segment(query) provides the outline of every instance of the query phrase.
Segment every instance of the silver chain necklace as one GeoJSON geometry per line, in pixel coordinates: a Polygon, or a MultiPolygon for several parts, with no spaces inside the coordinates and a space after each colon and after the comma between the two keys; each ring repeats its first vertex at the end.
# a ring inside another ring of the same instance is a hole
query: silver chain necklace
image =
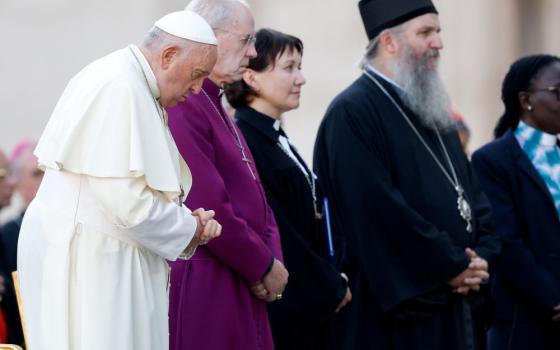
{"type": "MultiPolygon", "coordinates": [[[[306,171],[302,171],[311,190],[312,197],[313,201],[313,207],[316,220],[317,219],[322,219],[323,215],[323,214],[318,211],[316,191],[316,187],[315,180],[313,172],[309,171],[311,172],[310,174],[306,171]]],[[[295,160],[291,157],[289,153],[282,145],[278,140],[277,144],[278,146],[288,157],[293,162],[299,167],[295,160]]]]}
{"type": "Polygon", "coordinates": [[[457,208],[462,219],[466,222],[467,226],[466,228],[467,232],[472,233],[473,229],[472,224],[472,211],[470,205],[466,199],[464,190],[459,181],[454,168],[453,164],[444,144],[439,131],[435,129],[436,134],[451,172],[451,176],[429,146],[417,129],[403,110],[388,92],[377,80],[374,76],[364,69],[364,74],[378,86],[381,90],[390,100],[395,106],[434,160],[445,176],[449,181],[457,193],[457,208]]]}
{"type": "MultiPolygon", "coordinates": [[[[204,89],[201,89],[202,92],[206,97],[216,113],[225,125],[226,129],[230,130],[230,134],[232,133],[231,130],[233,130],[234,141],[240,150],[242,156],[241,160],[246,164],[254,180],[256,180],[256,175],[255,175],[251,166],[251,160],[246,156],[245,150],[235,126],[230,126],[226,121],[222,115],[219,110],[210,97],[204,89]]],[[[225,118],[229,118],[226,115],[225,118]]]]}

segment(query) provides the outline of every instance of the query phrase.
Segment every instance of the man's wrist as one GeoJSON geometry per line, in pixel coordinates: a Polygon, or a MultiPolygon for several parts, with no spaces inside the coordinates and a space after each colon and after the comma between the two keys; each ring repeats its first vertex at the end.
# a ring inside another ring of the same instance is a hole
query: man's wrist
{"type": "Polygon", "coordinates": [[[273,267],[275,259],[276,258],[272,257],[270,263],[265,272],[262,276],[262,278],[263,278],[270,273],[273,267]]]}

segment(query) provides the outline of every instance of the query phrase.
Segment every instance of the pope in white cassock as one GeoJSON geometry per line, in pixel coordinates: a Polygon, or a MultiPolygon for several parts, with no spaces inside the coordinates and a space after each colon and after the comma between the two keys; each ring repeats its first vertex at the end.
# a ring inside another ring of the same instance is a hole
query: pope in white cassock
{"type": "Polygon", "coordinates": [[[165,259],[189,258],[197,246],[219,235],[222,227],[213,219],[214,212],[200,209],[193,213],[181,203],[191,184],[189,169],[179,154],[167,127],[167,116],[163,108],[184,100],[190,92],[197,93],[217,60],[216,39],[208,23],[194,12],[182,11],[172,13],[157,21],[140,46],[131,45],[89,64],[70,81],[58,103],[43,133],[35,152],[45,176],[37,195],[25,214],[19,239],[18,266],[29,350],[168,350],[168,266],[165,259]]]}

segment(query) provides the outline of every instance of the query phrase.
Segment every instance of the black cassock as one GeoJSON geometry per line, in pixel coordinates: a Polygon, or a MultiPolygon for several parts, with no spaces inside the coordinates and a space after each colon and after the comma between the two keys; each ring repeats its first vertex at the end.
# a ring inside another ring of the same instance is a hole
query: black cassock
{"type": "MultiPolygon", "coordinates": [[[[285,264],[290,274],[288,284],[281,300],[267,304],[276,350],[322,350],[327,349],[326,339],[328,327],[334,315],[334,310],[344,296],[346,289],[346,283],[342,278],[334,263],[328,259],[328,247],[322,221],[315,218],[311,188],[304,174],[293,160],[278,145],[279,133],[285,135],[282,129],[277,131],[273,126],[275,120],[248,107],[237,109],[236,120],[245,137],[255,161],[270,206],[274,213],[279,228],[285,264]]],[[[309,175],[309,170],[293,146],[290,148],[309,175]]]]}
{"type": "MultiPolygon", "coordinates": [[[[457,209],[457,194],[454,188],[392,102],[365,74],[333,100],[320,127],[315,145],[314,164],[323,184],[323,189],[331,204],[334,231],[346,238],[351,262],[351,282],[353,301],[344,311],[335,331],[339,348],[357,350],[365,349],[380,350],[446,350],[481,349],[484,342],[483,326],[480,321],[484,299],[482,292],[466,297],[453,294],[447,282],[468,267],[469,260],[463,249],[471,247],[491,264],[499,250],[500,244],[491,224],[491,213],[488,199],[479,189],[455,131],[442,132],[442,138],[473,212],[474,233],[469,233],[457,209]]],[[[402,107],[442,164],[449,169],[435,131],[424,127],[417,116],[404,106],[390,83],[378,77],[379,81],[402,107]]]]}

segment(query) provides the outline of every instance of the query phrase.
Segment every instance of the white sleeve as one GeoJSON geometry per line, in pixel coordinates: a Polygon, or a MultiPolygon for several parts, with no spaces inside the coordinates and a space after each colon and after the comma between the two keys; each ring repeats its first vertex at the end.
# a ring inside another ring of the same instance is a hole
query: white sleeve
{"type": "MultiPolygon", "coordinates": [[[[104,178],[88,176],[88,181],[95,196],[100,203],[112,224],[128,231],[131,238],[150,251],[168,260],[176,260],[180,255],[184,256],[184,252],[194,236],[197,226],[197,220],[186,206],[179,206],[175,203],[169,201],[157,192],[148,187],[143,177],[135,178],[104,178]]],[[[195,252],[192,248],[186,252],[188,258],[195,252]]]]}

